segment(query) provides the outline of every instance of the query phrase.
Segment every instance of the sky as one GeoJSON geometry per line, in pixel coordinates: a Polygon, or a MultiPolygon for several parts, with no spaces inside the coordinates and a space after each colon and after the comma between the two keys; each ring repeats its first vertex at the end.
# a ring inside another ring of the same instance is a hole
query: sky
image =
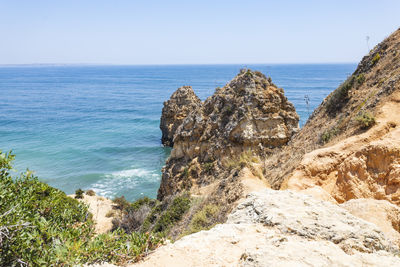
{"type": "Polygon", "coordinates": [[[199,1],[161,0],[136,1],[132,0],[95,0],[59,0],[55,1],[29,0],[0,0],[0,64],[144,64],[185,64],[320,63],[358,62],[368,51],[366,36],[370,36],[369,43],[370,49],[400,27],[400,0],[334,0],[318,1],[308,0],[298,1],[282,0],[278,1],[258,0],[203,0],[199,1]]]}

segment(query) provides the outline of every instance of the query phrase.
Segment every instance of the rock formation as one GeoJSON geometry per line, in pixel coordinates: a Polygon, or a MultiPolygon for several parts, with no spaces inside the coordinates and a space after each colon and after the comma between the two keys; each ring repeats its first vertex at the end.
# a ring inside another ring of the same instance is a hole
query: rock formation
{"type": "MultiPolygon", "coordinates": [[[[365,188],[374,184],[382,189],[376,188],[372,190],[392,194],[394,181],[389,182],[388,186],[380,186],[381,182],[386,183],[383,178],[385,170],[381,169],[380,182],[373,182],[375,175],[370,172],[377,167],[362,165],[361,159],[378,152],[378,148],[367,147],[369,143],[382,139],[391,138],[400,122],[398,114],[400,96],[398,95],[400,87],[400,28],[379,44],[366,56],[362,60],[355,71],[348,79],[326,98],[313,113],[306,124],[284,149],[265,160],[265,175],[273,188],[279,189],[284,181],[293,176],[293,170],[297,172],[296,177],[305,181],[315,180],[314,185],[320,185],[335,184],[338,177],[342,181],[354,181],[353,186],[347,189],[346,196],[340,196],[341,202],[356,197],[377,197],[380,193],[372,195],[367,195],[356,193],[352,198],[349,191],[360,191],[355,187],[359,184],[354,180],[360,178],[360,182],[368,184],[365,188]],[[360,165],[349,168],[348,164],[354,164],[353,155],[361,160],[360,165]],[[347,146],[343,145],[341,150],[328,148],[337,144],[346,142],[347,146]],[[367,130],[371,125],[366,125],[375,118],[375,124],[371,129],[367,130]],[[343,172],[339,170],[339,164],[343,164],[343,172]],[[352,172],[357,170],[358,174],[352,176],[352,172]],[[358,153],[356,149],[358,145],[360,148],[358,153]],[[344,163],[351,159],[352,163],[344,163]],[[318,152],[314,150],[321,148],[318,152]],[[366,176],[360,173],[364,172],[366,176]]],[[[383,160],[382,164],[387,164],[387,170],[396,165],[398,160],[391,146],[382,149],[381,157],[387,150],[391,164],[383,160]]],[[[368,190],[362,190],[365,194],[368,190]]]]}
{"type": "Polygon", "coordinates": [[[146,259],[134,266],[399,266],[400,258],[394,255],[399,252],[376,226],[352,215],[346,210],[328,202],[319,201],[305,195],[288,191],[267,190],[251,194],[230,214],[226,223],[219,225],[208,231],[203,231],[183,238],[174,243],[160,248],[146,259]]]}
{"type": "Polygon", "coordinates": [[[164,169],[160,188],[158,194],[159,200],[182,190],[188,190],[194,185],[206,185],[213,181],[208,176],[218,176],[219,170],[224,169],[223,159],[232,159],[249,150],[256,154],[266,153],[271,149],[285,145],[298,130],[298,122],[299,118],[293,106],[284,95],[283,90],[277,87],[262,73],[243,69],[232,81],[222,88],[217,88],[215,93],[205,101],[201,107],[188,114],[174,134],[174,142],[173,149],[164,169]]]}
{"type": "Polygon", "coordinates": [[[201,104],[201,100],[196,96],[191,86],[184,86],[179,88],[173,93],[171,97],[168,101],[164,102],[164,106],[162,110],[161,122],[160,123],[160,128],[162,132],[162,144],[172,147],[173,145],[174,134],[175,134],[177,129],[189,113],[200,108],[201,104]]]}

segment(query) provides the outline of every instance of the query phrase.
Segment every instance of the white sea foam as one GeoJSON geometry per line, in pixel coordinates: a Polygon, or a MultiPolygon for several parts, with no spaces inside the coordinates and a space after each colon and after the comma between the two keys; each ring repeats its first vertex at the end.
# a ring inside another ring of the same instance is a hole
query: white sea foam
{"type": "Polygon", "coordinates": [[[145,169],[139,168],[135,168],[133,169],[123,170],[104,175],[104,178],[101,179],[94,184],[91,185],[91,187],[96,193],[96,194],[110,198],[116,197],[115,192],[123,190],[138,190],[143,181],[158,181],[161,175],[154,171],[150,171],[145,169]]]}

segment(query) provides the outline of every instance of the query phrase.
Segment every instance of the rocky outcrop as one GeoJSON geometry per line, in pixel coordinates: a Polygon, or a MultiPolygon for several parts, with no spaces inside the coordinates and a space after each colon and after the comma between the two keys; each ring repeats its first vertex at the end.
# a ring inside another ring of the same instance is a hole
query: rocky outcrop
{"type": "Polygon", "coordinates": [[[385,234],[387,238],[395,244],[400,247],[400,209],[398,206],[394,205],[389,202],[384,200],[368,199],[353,199],[339,205],[343,208],[347,210],[352,214],[367,221],[371,222],[378,226],[385,234]]]}
{"type": "Polygon", "coordinates": [[[191,112],[182,122],[175,132],[173,149],[163,171],[162,180],[157,198],[162,199],[166,196],[174,194],[182,190],[187,190],[195,186],[202,186],[211,183],[222,172],[227,169],[224,161],[235,160],[243,153],[250,150],[254,154],[263,154],[287,144],[291,137],[299,130],[298,125],[299,118],[293,106],[284,95],[283,89],[276,87],[263,73],[243,69],[232,81],[222,88],[217,88],[214,94],[205,101],[202,107],[191,112]]]}
{"type": "Polygon", "coordinates": [[[184,86],[179,88],[174,92],[169,100],[165,102],[162,111],[160,126],[162,133],[162,145],[173,147],[173,142],[174,136],[178,127],[179,127],[183,120],[189,113],[195,110],[200,108],[201,104],[201,100],[196,96],[191,86],[184,86]]]}
{"type": "Polygon", "coordinates": [[[346,210],[328,202],[319,201],[305,195],[288,191],[274,191],[268,189],[262,192],[250,194],[232,213],[225,224],[218,225],[209,231],[203,231],[185,237],[172,244],[167,245],[158,249],[144,261],[134,266],[304,266],[400,266],[400,258],[395,255],[398,251],[376,226],[352,215],[346,210]]]}
{"type": "MultiPolygon", "coordinates": [[[[320,169],[306,170],[304,178],[316,177],[315,173],[321,173],[314,184],[325,184],[327,177],[338,176],[334,172],[349,154],[343,150],[329,153],[332,149],[328,148],[349,139],[346,147],[351,147],[354,153],[355,142],[364,147],[370,142],[385,138],[384,134],[396,128],[399,123],[398,108],[400,87],[400,28],[374,48],[368,55],[364,57],[353,74],[325,99],[313,113],[306,124],[299,133],[295,135],[287,146],[265,160],[265,176],[273,188],[279,189],[284,181],[290,177],[295,170],[300,171],[305,165],[301,162],[306,158],[308,153],[314,153],[315,157],[307,161],[311,164],[319,164],[320,169]],[[367,130],[368,118],[375,118],[375,124],[371,129],[367,130]],[[313,151],[321,148],[320,152],[318,157],[313,151]],[[338,164],[330,164],[337,160],[338,164]],[[361,137],[356,140],[351,137],[361,137]],[[324,168],[324,162],[328,163],[324,168]]],[[[350,179],[349,173],[342,176],[344,180],[350,179]]],[[[356,158],[360,155],[356,153],[356,158]]]]}

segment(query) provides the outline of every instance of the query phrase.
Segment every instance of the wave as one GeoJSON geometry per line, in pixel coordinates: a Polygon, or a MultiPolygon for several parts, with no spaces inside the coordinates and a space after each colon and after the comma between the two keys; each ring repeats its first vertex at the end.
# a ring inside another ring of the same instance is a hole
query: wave
{"type": "Polygon", "coordinates": [[[112,198],[116,196],[122,192],[134,192],[142,194],[139,190],[143,190],[144,184],[152,184],[152,188],[153,186],[159,183],[161,177],[161,173],[141,168],[134,168],[132,169],[122,170],[103,175],[103,178],[99,179],[97,182],[90,185],[90,188],[94,190],[96,194],[110,198],[112,198]]]}

